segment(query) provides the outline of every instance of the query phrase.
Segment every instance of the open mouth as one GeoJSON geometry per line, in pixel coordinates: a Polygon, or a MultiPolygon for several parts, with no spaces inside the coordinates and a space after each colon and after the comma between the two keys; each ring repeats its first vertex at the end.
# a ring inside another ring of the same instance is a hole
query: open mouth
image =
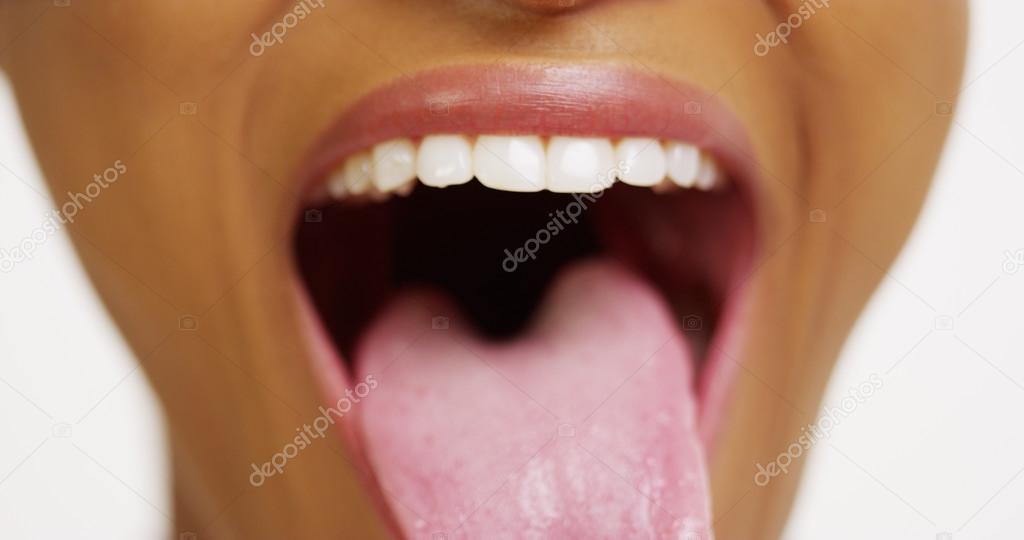
{"type": "Polygon", "coordinates": [[[738,164],[734,121],[706,96],[656,78],[611,69],[520,67],[453,68],[403,81],[370,95],[341,119],[312,159],[311,186],[295,236],[296,261],[309,310],[317,315],[318,369],[331,402],[359,382],[372,380],[374,389],[347,416],[345,436],[368,465],[370,479],[397,534],[407,537],[553,537],[712,537],[705,461],[732,373],[721,349],[737,336],[743,277],[750,268],[756,234],[749,175],[738,164]]]}

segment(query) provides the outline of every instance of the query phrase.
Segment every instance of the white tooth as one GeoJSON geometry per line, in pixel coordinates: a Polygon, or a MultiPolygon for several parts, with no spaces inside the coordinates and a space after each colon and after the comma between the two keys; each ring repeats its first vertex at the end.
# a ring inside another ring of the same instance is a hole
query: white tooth
{"type": "Polygon", "coordinates": [[[343,199],[348,193],[348,188],[345,179],[344,166],[332,172],[325,185],[326,194],[335,199],[343,199]]]}
{"type": "Polygon", "coordinates": [[[688,188],[694,186],[699,172],[701,158],[699,149],[695,146],[688,144],[676,142],[669,142],[666,147],[667,167],[668,176],[677,185],[688,188]]]}
{"type": "Polygon", "coordinates": [[[466,183],[473,178],[472,148],[466,137],[459,135],[432,135],[424,138],[420,145],[417,156],[416,174],[424,185],[436,187],[442,187],[466,183]]]}
{"type": "Polygon", "coordinates": [[[613,165],[615,153],[609,140],[600,138],[553,137],[549,141],[547,156],[547,189],[553,192],[568,193],[589,193],[602,190],[610,186],[614,181],[613,165]]]}
{"type": "Polygon", "coordinates": [[[362,195],[366,193],[372,185],[373,179],[373,162],[369,152],[362,152],[347,159],[344,166],[344,171],[343,175],[347,193],[353,195],[362,195]]]}
{"type": "Polygon", "coordinates": [[[660,183],[665,177],[667,173],[666,156],[659,141],[648,138],[623,138],[616,147],[616,158],[617,162],[624,165],[623,170],[619,175],[620,179],[625,183],[636,186],[654,186],[660,183]]]}
{"type": "Polygon", "coordinates": [[[409,139],[393,139],[374,146],[372,150],[374,185],[380,191],[386,193],[404,185],[415,178],[416,148],[409,139]]]}
{"type": "Polygon", "coordinates": [[[706,155],[702,155],[700,165],[695,184],[697,188],[705,191],[709,191],[718,187],[722,181],[720,169],[715,161],[710,157],[706,155]]]}
{"type": "Polygon", "coordinates": [[[540,138],[535,136],[479,136],[476,142],[472,159],[475,177],[485,186],[499,190],[521,192],[534,192],[545,188],[545,153],[543,144],[540,138]]]}

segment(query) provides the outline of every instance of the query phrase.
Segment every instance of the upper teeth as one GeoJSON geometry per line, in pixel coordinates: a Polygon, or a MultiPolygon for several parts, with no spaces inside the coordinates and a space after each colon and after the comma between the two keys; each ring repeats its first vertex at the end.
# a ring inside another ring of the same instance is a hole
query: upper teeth
{"type": "Polygon", "coordinates": [[[474,139],[463,135],[429,135],[417,144],[409,138],[399,138],[377,144],[370,150],[350,156],[327,180],[326,192],[336,199],[365,195],[375,199],[385,198],[391,193],[406,194],[412,190],[416,177],[426,186],[441,187],[466,183],[475,177],[485,186],[498,190],[521,192],[542,191],[585,193],[600,191],[618,180],[630,185],[654,187],[658,191],[677,188],[715,189],[725,182],[718,166],[709,155],[693,145],[675,141],[662,142],[652,138],[625,137],[616,143],[609,139],[555,136],[546,141],[537,136],[480,135],[474,139]]]}

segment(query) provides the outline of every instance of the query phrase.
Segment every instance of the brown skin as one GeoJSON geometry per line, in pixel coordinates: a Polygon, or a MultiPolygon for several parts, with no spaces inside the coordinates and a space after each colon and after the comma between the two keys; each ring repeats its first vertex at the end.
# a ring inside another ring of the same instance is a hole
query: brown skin
{"type": "Polygon", "coordinates": [[[274,1],[172,2],[113,0],[55,8],[50,1],[0,0],[0,65],[13,81],[32,142],[58,202],[67,191],[81,191],[96,173],[122,159],[129,171],[86,208],[68,229],[89,274],[142,363],[166,410],[172,446],[176,531],[197,531],[202,538],[371,538],[385,531],[339,440],[315,444],[288,465],[287,472],[256,490],[248,485],[249,463],[264,461],[313,416],[320,399],[298,316],[286,286],[291,278],[290,226],[301,204],[295,172],[320,130],[361,95],[401,75],[452,63],[515,61],[616,63],[661,73],[716,91],[748,127],[765,180],[760,223],[764,247],[751,277],[754,302],[743,347],[729,353],[741,366],[723,432],[711,463],[717,536],[724,539],[776,538],[785,523],[801,468],[761,489],[752,483],[755,462],[767,463],[799,435],[799,427],[813,420],[834,361],[856,317],[904,242],[927,189],[949,123],[936,104],[955,101],[964,54],[966,9],[963,0],[838,0],[794,32],[791,42],[759,58],[751,53],[755,40],[797,9],[801,2],[744,0],[594,1],[565,12],[544,1],[330,0],[260,58],[248,55],[249,33],[264,31],[294,4],[274,1]],[[179,318],[188,314],[198,321],[197,331],[179,330],[179,318]],[[198,103],[196,115],[179,115],[180,102],[198,103]],[[810,209],[824,209],[826,223],[809,222],[810,209]]]}

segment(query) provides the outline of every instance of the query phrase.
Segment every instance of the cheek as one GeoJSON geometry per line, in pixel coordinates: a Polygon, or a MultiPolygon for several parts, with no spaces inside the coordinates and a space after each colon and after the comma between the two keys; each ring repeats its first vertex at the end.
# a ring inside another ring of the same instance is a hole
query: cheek
{"type": "MultiPolygon", "coordinates": [[[[282,8],[281,2],[228,0],[211,3],[194,0],[177,2],[112,0],[107,2],[76,5],[69,17],[101,39],[113,51],[130,60],[134,67],[123,74],[127,79],[147,80],[162,86],[181,102],[199,102],[236,68],[254,32],[262,32],[274,22],[282,8]]],[[[57,40],[68,36],[56,35],[57,40]]]]}
{"type": "Polygon", "coordinates": [[[793,30],[788,44],[777,51],[792,56],[801,69],[806,155],[805,193],[816,206],[826,210],[844,206],[856,192],[870,182],[888,186],[890,198],[881,204],[900,202],[906,215],[913,217],[915,208],[924,191],[948,121],[948,112],[957,92],[963,61],[966,19],[963,1],[938,2],[905,1],[884,3],[869,2],[853,3],[833,1],[807,23],[793,30]],[[914,142],[922,144],[915,156],[899,155],[901,150],[912,151],[914,142]],[[902,162],[908,169],[896,170],[902,162]]]}

